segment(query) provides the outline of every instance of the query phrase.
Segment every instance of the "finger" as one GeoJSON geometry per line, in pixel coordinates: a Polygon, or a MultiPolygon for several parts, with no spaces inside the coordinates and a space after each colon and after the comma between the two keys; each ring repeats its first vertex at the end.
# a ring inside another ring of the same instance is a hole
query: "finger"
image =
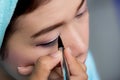
{"type": "Polygon", "coordinates": [[[69,69],[71,74],[73,75],[77,75],[76,76],[80,74],[80,73],[84,73],[85,72],[81,63],[79,62],[72,56],[71,51],[69,48],[66,48],[65,51],[65,56],[67,60],[69,69]]]}
{"type": "Polygon", "coordinates": [[[79,71],[80,73],[76,75],[71,75],[70,78],[72,80],[88,80],[88,76],[86,72],[87,69],[86,68],[85,64],[80,64],[82,68],[82,71],[79,71]]]}
{"type": "Polygon", "coordinates": [[[56,54],[49,56],[44,56],[39,58],[35,64],[35,67],[33,68],[35,68],[30,78],[32,78],[29,80],[39,80],[37,79],[42,80],[47,80],[50,73],[53,68],[61,61],[62,57],[61,53],[59,50],[56,54]]]}
{"type": "Polygon", "coordinates": [[[88,75],[86,73],[82,74],[82,73],[78,76],[70,76],[70,79],[73,80],[88,80],[88,75]]]}
{"type": "Polygon", "coordinates": [[[86,72],[87,70],[87,68],[85,64],[81,63],[81,65],[84,71],[86,72]]]}
{"type": "Polygon", "coordinates": [[[85,64],[80,61],[80,59],[77,59],[78,62],[82,67],[84,71],[87,71],[87,68],[85,64]]]}

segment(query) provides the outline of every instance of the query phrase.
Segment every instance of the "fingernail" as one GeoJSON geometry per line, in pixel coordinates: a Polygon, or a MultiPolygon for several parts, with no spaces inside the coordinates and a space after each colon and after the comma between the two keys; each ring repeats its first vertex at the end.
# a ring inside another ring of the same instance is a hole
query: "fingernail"
{"type": "Polygon", "coordinates": [[[25,71],[26,69],[23,67],[17,67],[18,71],[21,72],[25,71]]]}
{"type": "Polygon", "coordinates": [[[18,70],[25,69],[22,67],[17,67],[18,70]]]}
{"type": "Polygon", "coordinates": [[[17,71],[21,74],[24,70],[25,69],[21,67],[17,67],[17,71]]]}
{"type": "Polygon", "coordinates": [[[29,66],[27,67],[17,67],[17,72],[18,70],[19,74],[24,75],[29,75],[31,72],[32,74],[33,66],[29,66]]]}

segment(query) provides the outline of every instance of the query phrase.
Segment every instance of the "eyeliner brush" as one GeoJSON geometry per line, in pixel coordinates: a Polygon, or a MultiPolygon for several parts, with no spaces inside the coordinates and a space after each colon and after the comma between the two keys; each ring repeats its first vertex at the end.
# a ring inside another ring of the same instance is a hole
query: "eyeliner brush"
{"type": "Polygon", "coordinates": [[[63,60],[61,62],[62,69],[64,80],[70,80],[68,67],[64,54],[64,46],[62,41],[59,35],[58,42],[58,48],[62,53],[63,60]]]}

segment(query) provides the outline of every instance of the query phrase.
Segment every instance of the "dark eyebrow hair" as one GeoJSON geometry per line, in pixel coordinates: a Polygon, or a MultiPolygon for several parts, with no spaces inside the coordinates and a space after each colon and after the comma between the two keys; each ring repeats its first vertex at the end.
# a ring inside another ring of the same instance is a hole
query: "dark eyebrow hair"
{"type": "Polygon", "coordinates": [[[47,33],[59,27],[65,23],[63,22],[59,23],[58,23],[54,25],[41,30],[42,31],[40,31],[36,33],[32,36],[30,37],[34,38],[46,33],[47,33]]]}
{"type": "MultiPolygon", "coordinates": [[[[58,23],[48,27],[41,30],[36,33],[35,34],[31,36],[31,38],[35,38],[39,36],[49,32],[63,25],[64,23],[65,22],[62,22],[58,23]]],[[[80,9],[85,1],[86,0],[82,0],[82,1],[78,7],[77,8],[76,12],[80,9]]]]}

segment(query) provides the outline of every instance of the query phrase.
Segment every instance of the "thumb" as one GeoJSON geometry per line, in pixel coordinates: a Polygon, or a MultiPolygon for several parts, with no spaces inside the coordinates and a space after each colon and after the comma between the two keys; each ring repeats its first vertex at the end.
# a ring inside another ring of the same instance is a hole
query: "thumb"
{"type": "Polygon", "coordinates": [[[39,58],[35,64],[35,65],[32,75],[30,76],[30,80],[39,80],[37,79],[42,80],[47,80],[49,76],[52,69],[61,61],[62,57],[61,53],[59,50],[58,52],[50,56],[43,56],[39,58]]]}

